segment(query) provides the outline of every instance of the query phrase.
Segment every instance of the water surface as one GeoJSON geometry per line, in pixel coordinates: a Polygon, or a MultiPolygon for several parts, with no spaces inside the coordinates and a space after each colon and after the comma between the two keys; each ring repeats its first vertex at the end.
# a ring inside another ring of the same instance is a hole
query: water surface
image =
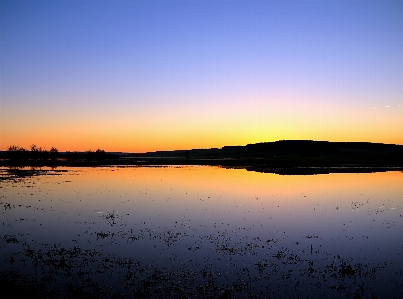
{"type": "Polygon", "coordinates": [[[297,176],[286,176],[235,169],[190,166],[186,167],[125,167],[44,169],[43,174],[23,177],[8,176],[3,168],[0,184],[1,229],[0,234],[0,272],[19,274],[18,278],[44,285],[45,292],[58,292],[67,297],[81,292],[103,297],[210,297],[241,298],[248,296],[280,298],[285,297],[356,297],[399,298],[403,293],[403,239],[401,235],[403,227],[403,174],[399,172],[297,176]]]}

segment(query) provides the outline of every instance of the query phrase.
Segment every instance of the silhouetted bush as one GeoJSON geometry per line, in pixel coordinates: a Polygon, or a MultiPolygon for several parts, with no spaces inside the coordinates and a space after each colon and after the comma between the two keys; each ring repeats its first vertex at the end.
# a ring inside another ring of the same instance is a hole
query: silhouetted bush
{"type": "Polygon", "coordinates": [[[27,150],[22,147],[21,147],[14,145],[10,145],[7,150],[7,157],[12,160],[19,161],[24,160],[27,158],[28,152],[27,150]]]}
{"type": "Polygon", "coordinates": [[[51,160],[52,159],[56,159],[58,156],[59,152],[57,148],[53,147],[52,147],[49,152],[51,160]]]}
{"type": "Polygon", "coordinates": [[[53,146],[50,151],[38,147],[34,144],[32,144],[29,151],[17,145],[10,145],[7,150],[5,156],[7,159],[20,163],[29,159],[35,161],[40,161],[38,160],[47,161],[50,157],[53,161],[58,157],[59,151],[53,146]]]}
{"type": "Polygon", "coordinates": [[[98,149],[97,150],[95,153],[96,159],[97,161],[101,161],[106,159],[106,154],[104,150],[98,149]]]}

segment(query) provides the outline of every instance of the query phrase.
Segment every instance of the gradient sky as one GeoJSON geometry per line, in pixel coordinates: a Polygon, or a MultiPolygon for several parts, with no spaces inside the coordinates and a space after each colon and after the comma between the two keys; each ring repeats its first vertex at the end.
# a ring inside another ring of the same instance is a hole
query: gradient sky
{"type": "Polygon", "coordinates": [[[97,150],[142,152],[146,151],[218,147],[284,139],[304,139],[338,141],[364,141],[403,144],[403,1],[323,1],[0,1],[0,151],[13,144],[28,148],[32,144],[49,149],[53,146],[61,150],[97,150]]]}

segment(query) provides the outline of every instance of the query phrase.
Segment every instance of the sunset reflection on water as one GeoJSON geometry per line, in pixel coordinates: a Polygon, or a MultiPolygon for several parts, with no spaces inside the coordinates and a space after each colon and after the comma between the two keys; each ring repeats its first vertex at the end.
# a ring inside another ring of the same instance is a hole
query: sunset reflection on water
{"type": "MultiPolygon", "coordinates": [[[[310,261],[322,271],[338,259],[345,258],[355,263],[377,267],[381,264],[388,265],[378,285],[373,284],[373,293],[388,279],[395,279],[392,274],[402,268],[403,240],[399,237],[402,229],[403,174],[399,172],[289,176],[204,166],[186,166],[182,167],[114,167],[92,168],[58,168],[43,175],[1,180],[2,256],[17,258],[27,244],[34,250],[43,251],[44,244],[89,250],[96,250],[99,254],[129,259],[136,259],[137,263],[152,265],[157,269],[178,269],[197,272],[208,264],[211,272],[230,273],[246,269],[261,281],[263,290],[266,286],[263,273],[256,273],[256,265],[270,261],[279,272],[267,272],[267,277],[280,274],[282,269],[300,277],[296,271],[305,271],[304,266],[310,261]],[[286,257],[298,258],[291,267],[283,262],[286,257]]],[[[30,269],[18,263],[9,263],[5,258],[0,265],[2,271],[17,270],[30,274],[30,269]]],[[[321,281],[320,275],[314,276],[302,276],[302,280],[321,281]]],[[[276,286],[282,290],[289,282],[281,280],[276,286]]],[[[216,281],[222,283],[229,277],[221,277],[216,281]]],[[[115,270],[118,278],[124,274],[120,270],[115,270]]],[[[243,279],[242,273],[237,279],[243,279]]]]}

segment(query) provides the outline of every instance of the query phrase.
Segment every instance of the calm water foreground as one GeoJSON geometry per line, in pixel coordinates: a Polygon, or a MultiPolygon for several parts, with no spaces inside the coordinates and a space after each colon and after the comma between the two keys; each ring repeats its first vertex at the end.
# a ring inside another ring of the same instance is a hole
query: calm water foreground
{"type": "Polygon", "coordinates": [[[137,297],[164,298],[298,298],[403,298],[403,172],[298,176],[282,176],[236,169],[191,166],[187,167],[125,167],[44,169],[24,177],[10,175],[6,169],[0,169],[0,272],[3,278],[19,286],[29,286],[30,290],[48,297],[122,298],[137,297]]]}

